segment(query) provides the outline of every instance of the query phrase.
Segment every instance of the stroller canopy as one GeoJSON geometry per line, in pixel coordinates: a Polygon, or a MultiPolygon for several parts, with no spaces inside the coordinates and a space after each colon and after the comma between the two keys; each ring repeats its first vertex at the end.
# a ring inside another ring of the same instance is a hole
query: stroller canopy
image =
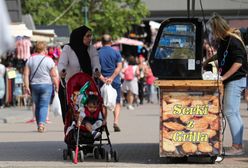
{"type": "Polygon", "coordinates": [[[73,92],[78,91],[85,85],[85,83],[89,81],[90,82],[90,86],[89,87],[86,91],[87,96],[89,93],[90,92],[97,92],[98,96],[100,99],[101,102],[102,100],[102,99],[98,88],[95,82],[91,76],[85,73],[81,72],[75,74],[68,80],[66,89],[67,91],[67,100],[68,104],[72,103],[71,97],[73,93],[73,92]]]}

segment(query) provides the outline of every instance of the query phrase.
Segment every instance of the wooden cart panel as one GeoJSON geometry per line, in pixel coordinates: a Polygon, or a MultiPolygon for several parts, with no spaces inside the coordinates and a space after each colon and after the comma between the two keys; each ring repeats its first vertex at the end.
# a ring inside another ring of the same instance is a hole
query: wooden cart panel
{"type": "Polygon", "coordinates": [[[171,156],[179,157],[193,155],[207,155],[214,156],[221,153],[222,145],[222,116],[221,112],[222,86],[216,83],[206,82],[204,87],[204,82],[201,81],[201,85],[195,84],[191,85],[192,81],[181,82],[176,81],[172,86],[173,81],[169,81],[160,86],[160,103],[161,107],[160,124],[160,157],[171,156]]]}

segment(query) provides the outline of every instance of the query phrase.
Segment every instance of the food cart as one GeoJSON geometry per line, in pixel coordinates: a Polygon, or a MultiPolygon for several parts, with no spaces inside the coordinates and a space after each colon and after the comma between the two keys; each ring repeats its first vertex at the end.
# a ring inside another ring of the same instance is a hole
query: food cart
{"type": "Polygon", "coordinates": [[[159,87],[160,93],[160,157],[177,157],[200,156],[209,157],[211,162],[214,163],[217,156],[222,153],[222,120],[221,105],[223,94],[223,86],[220,80],[202,80],[202,23],[198,19],[186,18],[178,18],[176,19],[168,19],[161,24],[149,61],[151,67],[154,74],[159,79],[154,83],[159,87]]]}

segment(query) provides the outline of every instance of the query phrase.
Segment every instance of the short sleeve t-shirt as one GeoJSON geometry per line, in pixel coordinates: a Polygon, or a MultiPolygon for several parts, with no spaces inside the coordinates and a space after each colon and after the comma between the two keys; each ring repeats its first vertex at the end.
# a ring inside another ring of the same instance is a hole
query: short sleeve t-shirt
{"type": "MultiPolygon", "coordinates": [[[[107,46],[103,46],[99,51],[99,56],[101,68],[101,72],[104,77],[108,77],[112,75],[114,72],[116,68],[118,63],[121,63],[122,59],[121,54],[117,51],[112,48],[113,47],[107,46]]],[[[116,83],[120,83],[120,75],[117,75],[113,82],[116,83]]]]}
{"type": "Polygon", "coordinates": [[[34,55],[29,58],[26,64],[30,69],[30,80],[32,77],[34,75],[33,80],[29,82],[32,84],[52,84],[52,80],[50,76],[50,71],[55,65],[54,61],[49,57],[42,55],[34,55]],[[34,73],[35,72],[37,67],[38,67],[37,72],[36,71],[35,76],[34,73]],[[44,60],[40,63],[40,62],[44,57],[44,60]],[[40,64],[39,68],[38,66],[40,64]]]}

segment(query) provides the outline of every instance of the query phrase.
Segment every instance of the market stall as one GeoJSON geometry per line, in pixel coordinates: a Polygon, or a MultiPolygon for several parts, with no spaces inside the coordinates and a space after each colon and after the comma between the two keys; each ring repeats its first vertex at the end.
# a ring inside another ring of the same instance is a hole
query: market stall
{"type": "MultiPolygon", "coordinates": [[[[121,52],[124,57],[127,56],[131,55],[135,56],[138,55],[138,46],[142,46],[145,44],[141,41],[140,41],[128,38],[122,37],[118,39],[114,41],[113,40],[112,47],[115,49],[119,51],[121,51],[121,52]]],[[[95,47],[98,49],[102,47],[102,45],[101,41],[99,41],[95,43],[94,46],[95,47]]]]}
{"type": "Polygon", "coordinates": [[[198,19],[181,18],[179,19],[168,19],[161,24],[149,61],[153,74],[159,79],[154,83],[159,87],[160,93],[160,157],[179,157],[200,156],[209,157],[211,162],[214,163],[216,158],[222,153],[222,120],[221,105],[223,94],[223,86],[220,80],[202,80],[202,72],[202,24],[198,19]]]}

